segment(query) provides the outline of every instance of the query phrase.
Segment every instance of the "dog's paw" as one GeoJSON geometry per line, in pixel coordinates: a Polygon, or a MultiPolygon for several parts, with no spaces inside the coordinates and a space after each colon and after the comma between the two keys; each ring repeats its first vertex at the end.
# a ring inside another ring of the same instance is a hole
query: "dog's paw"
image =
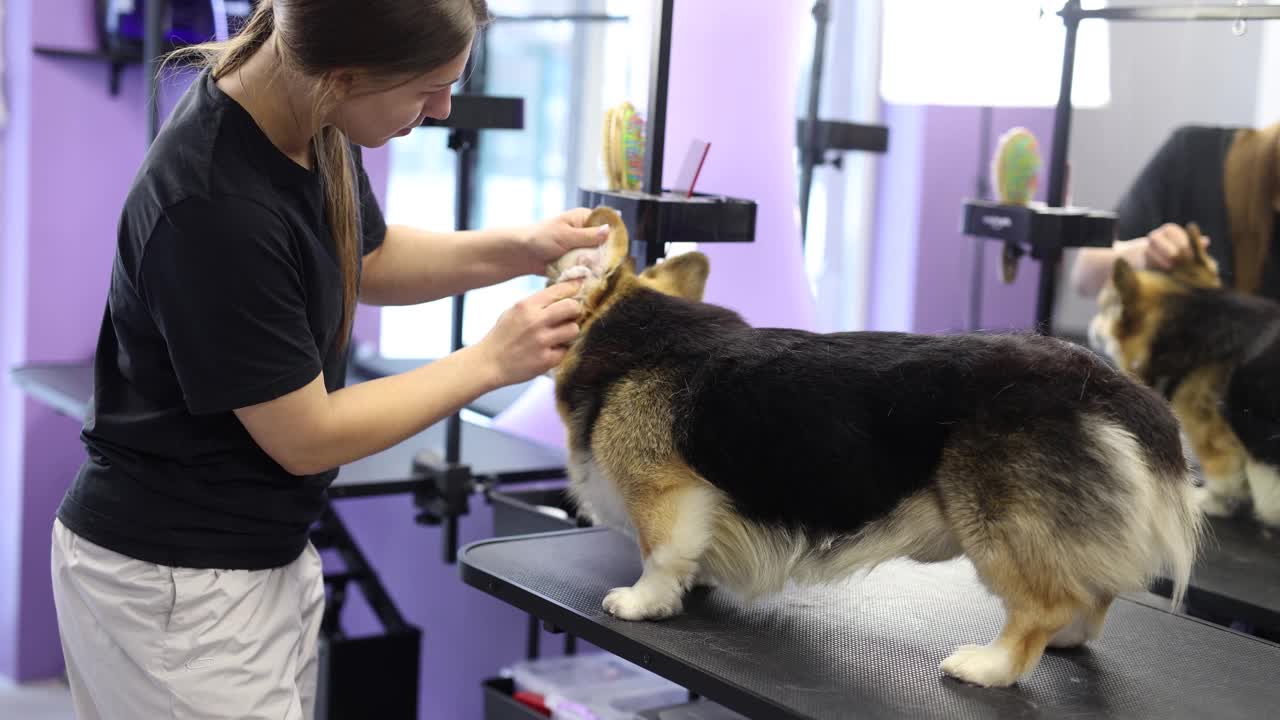
{"type": "Polygon", "coordinates": [[[990,645],[965,645],[958,648],[940,664],[940,669],[946,674],[966,682],[985,687],[1004,687],[1012,684],[1017,680],[1010,655],[1004,648],[990,645]]]}
{"type": "Polygon", "coordinates": [[[1234,514],[1239,504],[1235,499],[1209,491],[1206,487],[1194,488],[1194,497],[1198,506],[1204,514],[1215,517],[1228,517],[1234,514]]]}
{"type": "Polygon", "coordinates": [[[676,614],[681,610],[678,598],[674,601],[665,600],[637,586],[615,588],[606,595],[603,602],[603,609],[611,615],[624,620],[651,620],[662,619],[676,614]]]}
{"type": "Polygon", "coordinates": [[[1074,648],[1084,645],[1090,638],[1089,626],[1087,620],[1082,614],[1077,613],[1073,621],[1054,634],[1047,643],[1048,647],[1058,649],[1074,648]]]}

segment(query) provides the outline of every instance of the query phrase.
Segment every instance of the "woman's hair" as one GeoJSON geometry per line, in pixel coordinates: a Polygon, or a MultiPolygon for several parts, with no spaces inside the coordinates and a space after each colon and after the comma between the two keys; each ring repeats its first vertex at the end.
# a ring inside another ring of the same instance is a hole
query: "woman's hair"
{"type": "MultiPolygon", "coordinates": [[[[234,72],[268,42],[273,42],[283,71],[318,80],[315,111],[323,112],[334,97],[333,71],[353,71],[371,79],[394,81],[433,70],[456,58],[490,19],[486,0],[260,0],[240,32],[227,41],[183,47],[167,59],[209,67],[215,80],[234,72]]],[[[326,214],[340,263],[343,280],[343,315],[339,346],[344,349],[350,333],[357,297],[357,278],[362,246],[359,224],[359,204],[350,144],[342,130],[328,125],[313,140],[314,159],[326,194],[326,214]]]]}
{"type": "Polygon", "coordinates": [[[1233,255],[1234,287],[1251,294],[1259,289],[1275,226],[1276,201],[1280,191],[1280,122],[1263,129],[1244,129],[1237,132],[1229,149],[1224,168],[1224,190],[1233,255]]]}

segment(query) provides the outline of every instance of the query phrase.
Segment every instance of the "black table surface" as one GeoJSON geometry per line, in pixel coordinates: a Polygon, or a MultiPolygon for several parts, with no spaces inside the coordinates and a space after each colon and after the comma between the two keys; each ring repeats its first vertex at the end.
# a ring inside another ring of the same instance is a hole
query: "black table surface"
{"type": "MultiPolygon", "coordinates": [[[[501,475],[507,480],[542,479],[563,476],[565,461],[564,452],[464,420],[461,438],[462,462],[471,466],[474,475],[482,477],[501,475]]],[[[443,455],[446,425],[439,423],[391,448],[343,467],[329,494],[337,498],[409,492],[423,480],[412,473],[414,458],[424,450],[443,455]]],[[[26,366],[13,370],[14,381],[24,391],[58,411],[76,419],[84,418],[93,392],[93,374],[92,365],[78,364],[26,366]]],[[[353,374],[348,381],[357,383],[365,378],[353,374]]]]}
{"type": "Polygon", "coordinates": [[[94,389],[93,367],[89,364],[50,364],[19,367],[12,370],[12,377],[16,385],[29,395],[62,414],[81,421],[87,413],[94,389]]]}
{"type": "Polygon", "coordinates": [[[694,591],[682,616],[660,622],[625,622],[606,615],[599,604],[609,588],[633,584],[641,569],[638,551],[630,540],[609,530],[591,529],[474,543],[459,556],[465,582],[586,640],[752,718],[1208,718],[1274,718],[1280,703],[1280,645],[1167,611],[1165,599],[1145,593],[1116,600],[1101,638],[1083,649],[1047,653],[1036,671],[1011,689],[980,689],[943,676],[937,666],[958,644],[987,642],[997,634],[1003,616],[998,601],[979,584],[970,565],[963,560],[931,566],[896,560],[839,587],[793,591],[746,608],[723,591],[694,591]]]}

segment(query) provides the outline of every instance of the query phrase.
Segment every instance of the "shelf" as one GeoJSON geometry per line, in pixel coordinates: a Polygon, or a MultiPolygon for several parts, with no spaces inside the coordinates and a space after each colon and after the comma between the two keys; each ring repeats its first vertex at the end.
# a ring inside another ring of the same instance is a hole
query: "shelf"
{"type": "Polygon", "coordinates": [[[633,255],[646,266],[654,264],[662,255],[666,243],[679,242],[710,243],[748,243],[754,241],[757,205],[753,201],[722,196],[696,193],[691,197],[669,192],[659,196],[637,191],[617,191],[580,189],[580,203],[586,207],[608,206],[618,211],[630,234],[633,255]]]}
{"type": "Polygon", "coordinates": [[[118,96],[120,87],[120,74],[125,67],[142,63],[141,53],[114,52],[97,49],[80,49],[45,47],[34,47],[34,53],[44,57],[108,63],[110,67],[109,89],[112,96],[118,96]]]}
{"type": "Polygon", "coordinates": [[[1033,258],[1041,258],[1043,250],[1058,250],[1075,247],[1109,247],[1114,239],[1115,214],[1077,207],[1057,208],[1034,202],[1025,206],[970,200],[965,202],[962,232],[968,236],[998,240],[1017,245],[1031,254],[1033,258]]]}

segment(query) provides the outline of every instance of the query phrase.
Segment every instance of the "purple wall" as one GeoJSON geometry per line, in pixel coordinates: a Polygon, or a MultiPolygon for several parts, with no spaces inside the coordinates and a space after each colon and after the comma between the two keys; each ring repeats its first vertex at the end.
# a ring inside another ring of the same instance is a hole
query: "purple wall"
{"type": "MultiPolygon", "coordinates": [[[[966,328],[971,262],[976,241],[959,233],[963,200],[973,197],[979,165],[978,157],[979,113],[978,108],[906,106],[889,106],[884,109],[884,122],[891,128],[890,150],[882,160],[878,182],[877,212],[870,278],[869,326],[873,329],[948,332],[966,328]]],[[[986,244],[981,329],[1026,329],[1032,327],[1038,266],[1024,257],[1015,284],[1005,286],[998,273],[999,244],[986,244]]],[[[1047,167],[1052,126],[1052,109],[995,109],[992,115],[992,146],[1002,132],[1018,124],[1029,128],[1040,140],[1047,167]]],[[[1046,181],[1042,179],[1038,200],[1042,199],[1046,181]]]]}
{"type": "Polygon", "coordinates": [[[747,11],[738,0],[702,0],[675,3],[665,138],[664,187],[674,186],[692,138],[712,143],[698,180],[698,191],[754,200],[757,204],[755,240],[749,244],[700,244],[698,249],[708,255],[712,267],[704,299],[736,310],[752,325],[812,329],[817,325],[814,303],[804,269],[800,235],[795,154],[795,109],[802,56],[807,56],[800,29],[811,22],[807,4],[787,2],[756,3],[747,11]]]}
{"type": "MultiPolygon", "coordinates": [[[[71,0],[52,1],[8,3],[7,76],[13,117],[6,138],[6,207],[4,254],[8,273],[20,274],[26,282],[7,287],[5,308],[6,364],[84,359],[91,352],[101,317],[119,206],[143,151],[140,74],[126,73],[120,97],[111,99],[106,92],[106,66],[88,62],[53,60],[31,55],[32,46],[91,47],[93,40],[91,5],[71,0]]],[[[10,387],[0,426],[19,432],[16,450],[7,443],[0,490],[6,501],[0,508],[0,525],[10,530],[0,577],[0,611],[0,652],[10,660],[0,670],[21,680],[52,676],[62,668],[48,576],[49,537],[54,510],[82,456],[77,424],[31,402],[13,401],[10,387]]]]}

